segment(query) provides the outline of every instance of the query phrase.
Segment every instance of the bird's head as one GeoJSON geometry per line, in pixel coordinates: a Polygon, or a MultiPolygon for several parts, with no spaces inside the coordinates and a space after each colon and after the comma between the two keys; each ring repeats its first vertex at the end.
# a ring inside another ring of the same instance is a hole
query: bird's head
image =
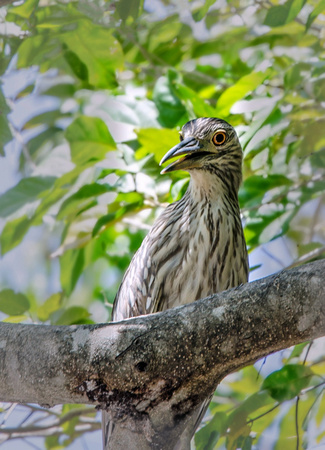
{"type": "Polygon", "coordinates": [[[162,159],[160,165],[172,158],[182,156],[182,157],[173,162],[163,169],[161,173],[166,173],[177,170],[183,170],[191,172],[195,170],[203,170],[212,172],[216,169],[223,169],[235,171],[241,173],[242,153],[242,149],[235,131],[231,125],[222,119],[214,118],[199,118],[188,122],[184,125],[180,134],[180,143],[170,149],[162,159]]]}

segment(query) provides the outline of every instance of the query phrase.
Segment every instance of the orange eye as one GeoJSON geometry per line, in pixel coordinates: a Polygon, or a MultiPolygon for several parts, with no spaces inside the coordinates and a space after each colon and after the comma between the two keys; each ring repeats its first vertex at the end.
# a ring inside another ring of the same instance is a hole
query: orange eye
{"type": "Polygon", "coordinates": [[[212,139],[212,141],[216,146],[220,146],[221,145],[225,142],[226,138],[226,133],[223,131],[219,131],[215,133],[212,139]]]}

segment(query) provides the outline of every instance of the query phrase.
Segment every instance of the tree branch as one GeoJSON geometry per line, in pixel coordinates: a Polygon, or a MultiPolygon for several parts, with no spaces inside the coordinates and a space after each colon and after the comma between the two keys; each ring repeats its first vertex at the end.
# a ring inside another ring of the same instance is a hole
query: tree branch
{"type": "Polygon", "coordinates": [[[258,359],[271,353],[298,343],[325,335],[325,259],[268,277],[188,305],[152,315],[139,317],[116,323],[98,325],[62,326],[29,325],[0,323],[0,397],[2,401],[29,402],[50,405],[58,403],[93,403],[107,409],[114,422],[124,422],[139,433],[145,434],[153,442],[159,438],[177,439],[192,410],[216,388],[217,384],[229,373],[254,362],[258,359]]]}
{"type": "MultiPolygon", "coordinates": [[[[19,439],[27,437],[37,436],[62,435],[63,431],[63,425],[74,418],[83,415],[85,416],[94,413],[93,409],[88,407],[89,408],[82,408],[70,411],[62,416],[57,417],[56,420],[48,422],[44,425],[37,425],[33,423],[26,426],[12,427],[13,428],[8,427],[3,429],[0,428],[0,444],[8,439],[19,439]]],[[[99,423],[92,420],[82,421],[84,423],[78,426],[84,431],[93,431],[99,428],[99,423]]],[[[74,430],[77,432],[80,430],[76,429],[74,430]]]]}

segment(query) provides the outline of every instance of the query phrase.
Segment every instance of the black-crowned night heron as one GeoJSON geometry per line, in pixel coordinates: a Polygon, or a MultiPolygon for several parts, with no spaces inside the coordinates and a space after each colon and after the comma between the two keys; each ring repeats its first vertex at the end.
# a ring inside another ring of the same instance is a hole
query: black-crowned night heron
{"type": "MultiPolygon", "coordinates": [[[[242,177],[242,149],[234,128],[223,120],[215,118],[200,118],[184,124],[180,136],[181,142],[171,149],[162,159],[161,164],[175,157],[181,157],[163,169],[162,174],[177,170],[187,170],[191,176],[189,186],[182,199],[168,206],[156,221],[132,260],[116,296],[111,320],[116,321],[135,316],[153,313],[191,302],[239,285],[246,282],[248,278],[248,263],[246,246],[241,221],[238,200],[238,191],[242,177]]],[[[204,402],[198,418],[202,416],[209,402],[204,402]]],[[[108,427],[104,428],[105,443],[108,437],[108,427]]]]}

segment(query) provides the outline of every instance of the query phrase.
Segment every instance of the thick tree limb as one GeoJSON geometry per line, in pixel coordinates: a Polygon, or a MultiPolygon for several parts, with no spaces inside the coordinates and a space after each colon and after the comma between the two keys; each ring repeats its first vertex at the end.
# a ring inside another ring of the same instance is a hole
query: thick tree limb
{"type": "Polygon", "coordinates": [[[0,323],[0,400],[15,402],[31,402],[49,405],[60,403],[96,403],[108,408],[113,421],[124,422],[161,448],[161,439],[175,443],[193,409],[198,404],[213,391],[222,378],[233,371],[249,364],[266,355],[294,344],[325,335],[325,260],[319,261],[272,276],[182,307],[156,314],[104,325],[59,327],[0,323]]]}

